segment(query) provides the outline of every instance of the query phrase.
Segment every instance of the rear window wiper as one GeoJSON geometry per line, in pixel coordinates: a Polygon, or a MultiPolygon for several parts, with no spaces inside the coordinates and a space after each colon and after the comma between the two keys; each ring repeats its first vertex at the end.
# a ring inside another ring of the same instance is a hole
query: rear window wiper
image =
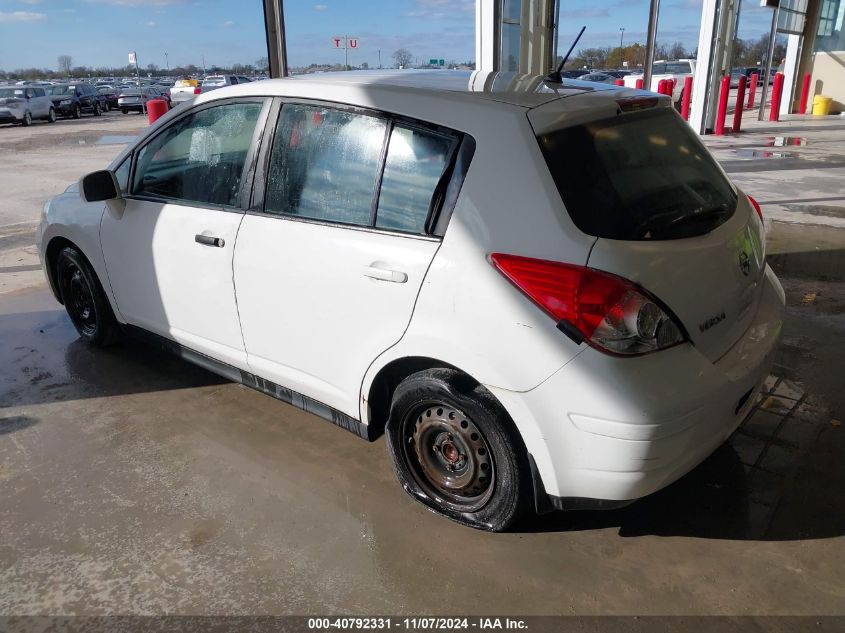
{"type": "Polygon", "coordinates": [[[669,230],[680,227],[687,224],[708,220],[721,219],[730,212],[725,203],[716,206],[685,213],[666,213],[653,216],[649,218],[636,227],[634,234],[638,237],[643,237],[651,233],[656,232],[662,233],[669,230]]]}

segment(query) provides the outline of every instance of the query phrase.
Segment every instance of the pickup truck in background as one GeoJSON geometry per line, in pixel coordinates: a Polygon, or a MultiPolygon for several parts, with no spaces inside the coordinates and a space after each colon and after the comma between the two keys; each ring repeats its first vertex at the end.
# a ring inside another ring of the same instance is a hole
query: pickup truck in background
{"type": "MultiPolygon", "coordinates": [[[[650,91],[657,92],[659,80],[674,79],[675,83],[672,99],[677,107],[680,103],[684,85],[684,81],[687,76],[694,76],[696,65],[696,59],[683,59],[679,60],[658,60],[653,63],[651,84],[650,91]]],[[[624,77],[623,80],[626,87],[636,88],[636,80],[643,78],[643,70],[639,69],[631,74],[624,77]]]]}
{"type": "Polygon", "coordinates": [[[179,104],[190,100],[202,92],[197,79],[181,79],[176,81],[174,85],[170,90],[170,97],[171,103],[174,107],[179,104]]]}

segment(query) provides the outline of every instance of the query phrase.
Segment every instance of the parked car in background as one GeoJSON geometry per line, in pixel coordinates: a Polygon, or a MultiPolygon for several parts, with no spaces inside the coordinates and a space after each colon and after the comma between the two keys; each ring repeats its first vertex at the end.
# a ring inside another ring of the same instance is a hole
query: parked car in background
{"type": "Polygon", "coordinates": [[[46,87],[33,85],[23,85],[19,86],[0,87],[0,123],[10,123],[28,126],[35,120],[45,120],[51,123],[56,121],[56,112],[50,97],[46,95],[46,87]]]}
{"type": "Polygon", "coordinates": [[[195,79],[180,79],[175,82],[174,86],[170,89],[169,93],[172,105],[175,106],[192,99],[197,95],[201,93],[202,89],[199,85],[199,81],[195,79]]]}
{"type": "MultiPolygon", "coordinates": [[[[150,127],[104,170],[91,173],[45,206],[35,240],[48,283],[84,342],[98,348],[129,332],[227,377],[314,413],[367,440],[382,434],[399,483],[411,497],[452,520],[484,530],[504,530],[529,510],[617,507],[664,488],[694,468],[726,441],[751,412],[777,351],[784,320],[784,292],[767,261],[762,209],[730,180],[666,96],[647,97],[607,84],[517,77],[521,90],[479,81],[488,89],[469,90],[470,72],[408,71],[337,73],[235,86],[207,93],[150,127]]],[[[321,459],[330,464],[335,441],[318,447],[321,459]]]]}
{"type": "Polygon", "coordinates": [[[584,69],[580,69],[576,70],[562,70],[560,74],[564,78],[578,78],[589,73],[591,71],[584,69]]]}
{"type": "MultiPolygon", "coordinates": [[[[694,76],[696,65],[696,59],[662,60],[655,61],[652,68],[651,91],[657,92],[660,80],[673,79],[675,83],[672,99],[676,106],[679,106],[682,97],[685,78],[694,76]]],[[[643,79],[643,70],[639,69],[623,78],[625,87],[635,88],[638,79],[643,79]]]]}
{"type": "Polygon", "coordinates": [[[114,87],[110,85],[98,85],[97,90],[105,99],[106,112],[107,111],[118,108],[119,91],[114,87]]]}
{"type": "Polygon", "coordinates": [[[93,85],[82,82],[69,84],[57,84],[47,88],[57,114],[61,116],[67,116],[79,119],[83,113],[90,113],[98,117],[106,109],[105,105],[107,100],[105,96],[101,95],[93,85]]]}
{"type": "Polygon", "coordinates": [[[124,115],[131,111],[142,112],[146,110],[146,105],[149,100],[159,98],[160,94],[155,90],[150,87],[138,87],[122,90],[118,99],[118,107],[124,115]]]}
{"type": "Polygon", "coordinates": [[[615,76],[605,72],[592,72],[578,77],[576,78],[580,81],[585,81],[601,83],[614,84],[618,78],[615,76]]]}
{"type": "Polygon", "coordinates": [[[202,92],[205,92],[226,86],[235,85],[241,83],[236,75],[212,75],[203,79],[201,87],[202,87],[202,92]]]}

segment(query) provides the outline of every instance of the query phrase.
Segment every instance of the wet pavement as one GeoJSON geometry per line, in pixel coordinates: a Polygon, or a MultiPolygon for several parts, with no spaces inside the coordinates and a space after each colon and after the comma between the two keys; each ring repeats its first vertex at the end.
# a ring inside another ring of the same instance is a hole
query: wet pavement
{"type": "MultiPolygon", "coordinates": [[[[63,311],[46,288],[23,229],[0,229],[0,614],[286,614],[324,613],[599,614],[845,614],[845,372],[841,369],[845,340],[844,231],[824,224],[769,221],[769,258],[783,280],[788,302],[784,339],[771,374],[750,418],[710,459],[670,488],[618,511],[557,514],[525,520],[513,534],[486,534],[451,524],[411,501],[393,480],[382,439],[371,444],[288,405],[134,342],[94,352],[81,344],[63,311]]],[[[821,194],[840,187],[834,180],[821,194]]]]}

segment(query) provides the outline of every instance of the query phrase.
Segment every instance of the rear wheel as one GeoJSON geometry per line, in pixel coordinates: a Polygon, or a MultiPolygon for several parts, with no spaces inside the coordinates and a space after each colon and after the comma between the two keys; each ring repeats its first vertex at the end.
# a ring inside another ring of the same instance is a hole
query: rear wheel
{"type": "Polygon", "coordinates": [[[32,123],[32,117],[30,112],[25,112],[24,116],[21,122],[21,125],[25,127],[30,126],[32,123]]]}
{"type": "Polygon", "coordinates": [[[126,108],[121,108],[121,112],[125,115],[126,114],[128,114],[128,109],[126,108]]]}
{"type": "Polygon", "coordinates": [[[67,313],[83,341],[94,347],[102,347],[112,343],[119,337],[119,328],[107,298],[90,264],[76,248],[66,246],[58,253],[56,265],[56,276],[58,288],[67,313]]]}
{"type": "Polygon", "coordinates": [[[94,106],[93,115],[96,117],[101,116],[102,112],[101,107],[99,102],[95,102],[94,106]]]}
{"type": "Polygon", "coordinates": [[[54,109],[50,108],[47,120],[48,123],[55,123],[57,119],[56,113],[54,109]]]}
{"type": "Polygon", "coordinates": [[[79,105],[80,104],[76,104],[73,109],[72,116],[75,119],[80,119],[81,117],[81,109],[79,105]]]}
{"type": "Polygon", "coordinates": [[[401,382],[394,394],[386,433],[388,447],[397,477],[407,492],[430,509],[455,521],[483,530],[502,531],[514,523],[529,506],[531,495],[530,476],[524,447],[507,413],[486,389],[468,376],[452,369],[432,369],[414,374],[401,382]]]}

